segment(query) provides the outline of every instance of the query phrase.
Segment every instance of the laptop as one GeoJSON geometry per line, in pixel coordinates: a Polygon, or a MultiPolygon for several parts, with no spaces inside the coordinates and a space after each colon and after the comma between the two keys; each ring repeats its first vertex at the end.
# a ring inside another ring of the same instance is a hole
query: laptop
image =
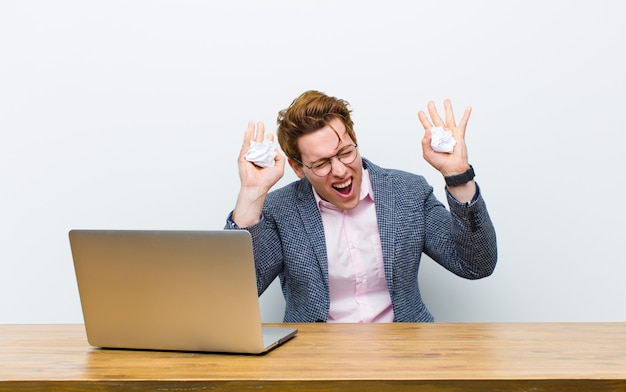
{"type": "Polygon", "coordinates": [[[263,327],[260,316],[251,237],[247,231],[235,230],[203,231],[87,230],[70,230],[69,237],[88,342],[93,346],[105,348],[260,354],[265,353],[295,336],[298,329],[263,327]]]}

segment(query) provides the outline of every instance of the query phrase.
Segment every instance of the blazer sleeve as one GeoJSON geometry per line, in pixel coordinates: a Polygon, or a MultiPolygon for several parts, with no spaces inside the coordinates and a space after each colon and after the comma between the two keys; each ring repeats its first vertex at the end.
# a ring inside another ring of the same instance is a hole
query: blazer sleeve
{"type": "Polygon", "coordinates": [[[246,230],[251,234],[253,246],[253,251],[255,263],[258,295],[260,296],[275,279],[281,271],[282,265],[282,250],[275,248],[281,243],[275,230],[267,229],[263,227],[269,224],[262,214],[260,221],[251,226],[243,228],[239,227],[232,219],[232,211],[227,218],[225,229],[238,230],[246,230]],[[268,238],[273,236],[277,238],[268,238]]]}
{"type": "Polygon", "coordinates": [[[450,211],[448,212],[431,194],[426,201],[426,230],[425,253],[445,268],[462,277],[469,279],[479,279],[491,275],[495,268],[497,260],[497,248],[495,228],[489,216],[485,202],[477,185],[477,197],[469,203],[460,203],[446,191],[450,211]]]}

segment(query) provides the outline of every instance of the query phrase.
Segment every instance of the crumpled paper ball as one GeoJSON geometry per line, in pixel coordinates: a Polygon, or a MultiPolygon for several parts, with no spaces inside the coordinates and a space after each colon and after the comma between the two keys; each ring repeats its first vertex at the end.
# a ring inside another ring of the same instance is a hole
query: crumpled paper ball
{"type": "Polygon", "coordinates": [[[451,131],[447,131],[440,127],[433,127],[430,129],[431,133],[431,146],[435,151],[440,152],[451,153],[457,141],[453,137],[451,131]]]}
{"type": "Polygon", "coordinates": [[[270,167],[275,165],[274,159],[276,156],[275,146],[273,142],[267,140],[263,142],[259,142],[251,141],[250,146],[245,156],[246,159],[251,162],[260,167],[270,167]]]}

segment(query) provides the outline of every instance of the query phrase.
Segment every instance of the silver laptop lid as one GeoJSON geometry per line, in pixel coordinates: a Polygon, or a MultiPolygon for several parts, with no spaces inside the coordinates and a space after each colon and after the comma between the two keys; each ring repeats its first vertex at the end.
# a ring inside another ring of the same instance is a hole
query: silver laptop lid
{"type": "MultiPolygon", "coordinates": [[[[116,348],[251,353],[260,353],[266,350],[263,340],[250,233],[243,231],[167,231],[71,230],[69,235],[88,341],[92,346],[116,348]]],[[[285,334],[292,336],[296,331],[286,329],[285,334]]]]}

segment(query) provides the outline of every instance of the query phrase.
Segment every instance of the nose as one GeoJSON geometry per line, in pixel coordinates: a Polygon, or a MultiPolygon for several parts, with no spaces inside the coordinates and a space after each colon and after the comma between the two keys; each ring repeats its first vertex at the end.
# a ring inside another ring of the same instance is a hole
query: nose
{"type": "Polygon", "coordinates": [[[338,157],[334,156],[336,157],[331,158],[330,162],[331,168],[331,172],[334,176],[341,177],[344,175],[347,170],[347,165],[340,161],[338,157]]]}

